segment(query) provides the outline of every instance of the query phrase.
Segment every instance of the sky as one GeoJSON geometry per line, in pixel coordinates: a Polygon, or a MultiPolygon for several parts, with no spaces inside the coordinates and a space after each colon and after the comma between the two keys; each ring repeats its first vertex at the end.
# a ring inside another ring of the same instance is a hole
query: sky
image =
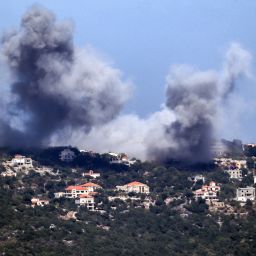
{"type": "MultiPolygon", "coordinates": [[[[171,65],[178,64],[188,64],[203,70],[214,69],[220,71],[223,57],[230,43],[237,42],[250,52],[254,58],[256,49],[256,0],[207,0],[196,0],[192,1],[182,0],[131,0],[127,1],[113,0],[104,1],[100,0],[77,0],[73,1],[63,0],[47,0],[39,1],[25,0],[19,1],[9,0],[0,2],[0,32],[5,31],[18,26],[21,18],[27,8],[36,3],[40,4],[54,12],[60,20],[69,20],[74,24],[76,44],[80,46],[90,45],[101,55],[112,61],[113,66],[121,70],[124,77],[132,82],[134,90],[133,95],[123,111],[127,113],[135,113],[142,117],[146,117],[155,111],[159,110],[161,105],[164,101],[165,87],[165,80],[171,65]]],[[[247,102],[252,102],[249,113],[242,115],[239,124],[231,124],[231,128],[236,130],[230,133],[227,128],[223,133],[223,137],[236,136],[248,142],[256,141],[254,131],[256,120],[256,113],[254,117],[253,101],[256,95],[255,66],[255,59],[253,59],[251,79],[240,81],[238,88],[238,101],[247,102]]]]}

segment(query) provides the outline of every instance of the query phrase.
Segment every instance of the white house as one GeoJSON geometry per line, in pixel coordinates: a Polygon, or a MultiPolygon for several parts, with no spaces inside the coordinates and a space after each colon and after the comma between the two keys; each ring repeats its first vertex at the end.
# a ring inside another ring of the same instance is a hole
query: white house
{"type": "Polygon", "coordinates": [[[20,167],[33,168],[33,166],[32,159],[30,158],[26,158],[25,156],[19,155],[15,155],[13,159],[11,161],[7,162],[7,165],[14,167],[20,167]]]}
{"type": "Polygon", "coordinates": [[[147,186],[147,185],[137,181],[133,181],[135,182],[132,182],[122,186],[116,186],[117,191],[118,190],[128,192],[126,193],[132,192],[139,193],[143,193],[148,194],[149,192],[149,186],[147,186]]]}
{"type": "Polygon", "coordinates": [[[130,160],[126,154],[121,154],[111,153],[111,152],[107,154],[111,157],[110,164],[123,164],[129,166],[130,166],[136,163],[136,160],[130,160]]]}
{"type": "Polygon", "coordinates": [[[49,200],[44,200],[37,198],[33,198],[31,199],[32,207],[39,206],[44,206],[49,204],[49,200]]]}
{"type": "Polygon", "coordinates": [[[217,165],[222,168],[231,169],[240,169],[247,168],[247,161],[243,159],[238,159],[240,160],[229,158],[214,158],[214,163],[217,165]]]}
{"type": "Polygon", "coordinates": [[[75,203],[81,206],[83,205],[87,207],[88,209],[93,211],[94,209],[95,202],[94,201],[94,197],[92,195],[88,195],[82,194],[84,195],[80,195],[79,198],[80,199],[75,200],[75,203]]]}
{"type": "Polygon", "coordinates": [[[87,195],[91,194],[95,192],[95,190],[103,188],[101,186],[94,183],[89,182],[82,185],[76,186],[68,186],[65,190],[65,192],[64,197],[69,198],[76,198],[80,196],[81,195],[87,195]]]}
{"type": "Polygon", "coordinates": [[[216,200],[217,198],[217,194],[220,190],[220,186],[217,185],[216,182],[212,181],[208,184],[210,185],[204,185],[199,189],[195,191],[194,190],[195,197],[196,199],[201,198],[207,200],[216,200]]]}
{"type": "Polygon", "coordinates": [[[255,198],[255,188],[253,187],[247,187],[245,188],[238,188],[236,192],[237,196],[236,195],[236,200],[242,202],[246,202],[248,200],[254,200],[255,198]]]}
{"type": "Polygon", "coordinates": [[[60,160],[66,162],[72,162],[76,156],[74,152],[71,150],[67,148],[67,149],[62,150],[60,154],[60,160]]]}
{"type": "Polygon", "coordinates": [[[54,194],[55,199],[56,198],[60,198],[65,196],[65,192],[57,192],[55,193],[54,194]]]}
{"type": "Polygon", "coordinates": [[[242,170],[238,169],[233,169],[235,170],[230,169],[232,170],[226,170],[226,171],[229,175],[231,179],[235,179],[242,180],[242,170]]]}
{"type": "Polygon", "coordinates": [[[94,170],[90,170],[87,172],[82,174],[83,178],[85,176],[87,176],[91,177],[95,179],[99,177],[100,177],[100,173],[96,173],[92,171],[94,170]]]}
{"type": "Polygon", "coordinates": [[[205,183],[205,177],[202,175],[196,175],[192,177],[189,177],[189,180],[195,183],[200,180],[204,183],[205,183]]]}

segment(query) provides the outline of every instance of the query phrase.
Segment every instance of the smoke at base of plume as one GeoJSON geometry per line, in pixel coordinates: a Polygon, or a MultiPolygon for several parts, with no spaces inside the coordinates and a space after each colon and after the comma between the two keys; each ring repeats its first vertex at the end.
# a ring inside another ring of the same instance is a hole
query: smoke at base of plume
{"type": "Polygon", "coordinates": [[[79,49],[74,46],[72,26],[68,23],[61,23],[57,22],[54,14],[39,6],[33,6],[22,18],[20,29],[3,35],[0,55],[2,62],[8,66],[11,72],[10,77],[11,85],[1,84],[1,90],[7,92],[2,94],[2,100],[8,99],[1,110],[0,131],[0,145],[11,146],[36,146],[47,145],[51,136],[68,129],[80,129],[87,133],[94,125],[108,122],[118,114],[129,94],[129,85],[121,80],[121,73],[99,58],[89,48],[79,49]]]}

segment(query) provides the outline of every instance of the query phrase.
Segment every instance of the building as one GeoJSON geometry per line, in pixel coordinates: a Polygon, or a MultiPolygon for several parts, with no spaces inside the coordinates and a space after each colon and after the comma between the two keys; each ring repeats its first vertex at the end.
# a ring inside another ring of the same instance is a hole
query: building
{"type": "Polygon", "coordinates": [[[84,194],[86,195],[90,193],[91,191],[87,190],[89,189],[81,186],[68,186],[65,190],[65,192],[64,197],[69,198],[75,198],[79,197],[79,196],[84,194]]]}
{"type": "Polygon", "coordinates": [[[189,180],[195,183],[200,180],[204,183],[205,183],[205,177],[202,175],[196,175],[192,177],[189,177],[189,180]]]}
{"type": "Polygon", "coordinates": [[[229,175],[231,179],[235,179],[242,180],[242,170],[238,169],[229,169],[231,170],[226,170],[226,171],[229,175]]]}
{"type": "Polygon", "coordinates": [[[64,197],[69,198],[77,198],[81,195],[88,195],[94,193],[96,189],[101,189],[102,187],[94,183],[89,182],[82,185],[76,186],[68,186],[65,190],[65,192],[64,197]]]}
{"type": "Polygon", "coordinates": [[[236,192],[236,200],[242,202],[246,202],[248,200],[254,200],[255,198],[255,188],[253,187],[247,187],[245,188],[238,188],[236,192]]]}
{"type": "Polygon", "coordinates": [[[71,150],[67,148],[67,149],[62,150],[59,157],[60,157],[60,160],[66,162],[72,162],[75,158],[76,157],[75,153],[71,150]]]}
{"type": "Polygon", "coordinates": [[[230,158],[214,158],[214,163],[220,167],[226,169],[240,169],[247,168],[247,161],[242,159],[243,160],[238,160],[230,158]]]}
{"type": "Polygon", "coordinates": [[[111,152],[107,154],[110,156],[110,164],[121,164],[129,166],[134,165],[132,164],[136,163],[136,160],[130,160],[128,156],[127,155],[122,153],[122,154],[111,153],[111,152]]]}
{"type": "Polygon", "coordinates": [[[201,198],[207,200],[216,200],[217,198],[218,193],[220,190],[220,186],[217,185],[216,182],[212,181],[208,184],[210,185],[204,185],[199,189],[195,191],[194,192],[195,197],[196,199],[201,198]]]}
{"type": "Polygon", "coordinates": [[[13,157],[11,161],[6,162],[7,165],[13,167],[18,167],[33,168],[33,166],[32,159],[30,158],[26,158],[25,156],[19,155],[15,155],[14,158],[13,157]]]}
{"type": "Polygon", "coordinates": [[[56,198],[60,198],[65,196],[65,192],[57,192],[55,193],[54,194],[55,199],[56,198]]]}
{"type": "Polygon", "coordinates": [[[79,198],[80,199],[75,200],[75,203],[81,206],[86,206],[88,209],[93,211],[95,209],[94,204],[95,206],[94,197],[92,195],[88,195],[82,194],[84,195],[80,195],[79,198]]]}
{"type": "Polygon", "coordinates": [[[42,206],[49,205],[49,200],[44,200],[37,198],[32,198],[31,201],[32,207],[38,206],[42,206]]]}
{"type": "Polygon", "coordinates": [[[122,186],[116,186],[116,189],[122,191],[124,191],[128,193],[130,192],[141,193],[148,194],[149,192],[149,186],[147,186],[147,185],[137,181],[133,181],[135,182],[132,182],[122,186]]]}
{"type": "Polygon", "coordinates": [[[85,177],[83,176],[88,176],[94,178],[95,179],[99,177],[100,177],[100,173],[94,173],[93,170],[89,170],[89,172],[83,173],[82,176],[85,177]]]}

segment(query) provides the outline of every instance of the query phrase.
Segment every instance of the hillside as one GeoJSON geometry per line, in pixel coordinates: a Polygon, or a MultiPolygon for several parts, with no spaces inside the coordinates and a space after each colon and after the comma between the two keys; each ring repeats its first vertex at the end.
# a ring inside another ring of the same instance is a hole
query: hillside
{"type": "MultiPolygon", "coordinates": [[[[213,165],[206,170],[180,169],[171,165],[161,165],[153,163],[138,161],[129,166],[125,164],[111,164],[111,157],[107,154],[102,155],[95,153],[81,153],[71,148],[76,154],[74,161],[67,162],[59,160],[59,153],[65,148],[54,148],[39,152],[18,152],[33,158],[33,166],[27,173],[24,166],[20,169],[11,168],[16,174],[12,176],[0,176],[0,255],[132,255],[256,255],[256,209],[254,200],[240,203],[236,200],[236,188],[249,186],[253,185],[253,172],[249,169],[243,168],[243,178],[239,180],[230,179],[229,175],[220,167],[213,165]],[[80,186],[87,183],[98,184],[101,188],[94,191],[94,210],[90,210],[86,205],[77,205],[74,198],[68,198],[64,197],[56,198],[55,193],[64,191],[70,186],[80,186]],[[196,198],[195,192],[213,180],[220,187],[215,200],[223,203],[222,207],[215,207],[202,198],[196,198]],[[115,186],[123,186],[135,181],[149,187],[149,193],[124,192],[125,188],[118,190],[115,186]],[[43,206],[32,205],[32,198],[45,199],[48,203],[43,206]],[[84,173],[91,169],[101,177],[94,178],[84,173]],[[193,180],[196,175],[205,179],[197,181],[193,180]],[[49,169],[39,169],[46,165],[49,169]]],[[[2,166],[1,173],[5,172],[5,161],[13,159],[15,151],[1,150],[1,156],[2,166]]]]}

